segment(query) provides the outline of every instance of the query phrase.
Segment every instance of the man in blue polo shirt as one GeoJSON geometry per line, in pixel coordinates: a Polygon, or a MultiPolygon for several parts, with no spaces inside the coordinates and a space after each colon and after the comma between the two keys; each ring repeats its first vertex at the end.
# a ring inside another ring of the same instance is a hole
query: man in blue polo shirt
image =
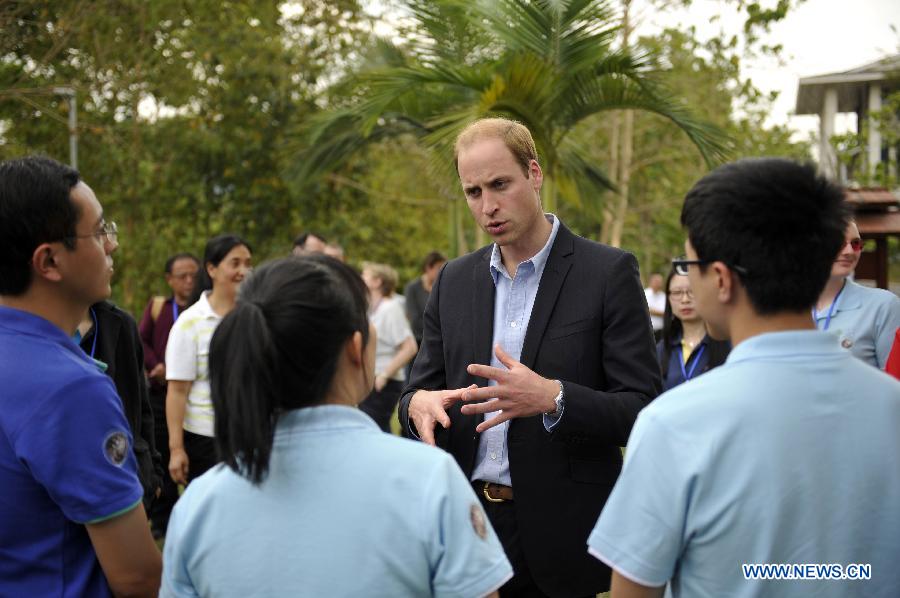
{"type": "Polygon", "coordinates": [[[681,220],[687,232],[687,259],[675,261],[676,270],[689,276],[697,308],[715,338],[730,338],[734,347],[725,365],[666,393],[641,412],[629,439],[624,469],[588,541],[589,552],[613,568],[612,598],[661,596],[667,583],[675,597],[810,596],[900,597],[900,433],[900,383],[842,350],[838,337],[816,330],[809,313],[829,275],[833,259],[843,242],[846,216],[841,190],[815,174],[813,168],[778,159],[744,160],[718,168],[698,182],[686,197],[681,220]]]}
{"type": "Polygon", "coordinates": [[[116,248],[115,226],[105,221],[100,203],[76,171],[47,158],[32,157],[0,163],[0,389],[0,545],[0,596],[61,596],[156,595],[162,565],[141,502],[143,492],[137,477],[131,435],[113,384],[71,338],[88,306],[109,296],[113,252],[116,248]]]}

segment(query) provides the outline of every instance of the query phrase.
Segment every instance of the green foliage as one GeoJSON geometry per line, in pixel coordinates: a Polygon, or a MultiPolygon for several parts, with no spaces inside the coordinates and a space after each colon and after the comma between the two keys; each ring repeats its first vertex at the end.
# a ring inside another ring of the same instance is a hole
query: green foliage
{"type": "MultiPolygon", "coordinates": [[[[656,113],[678,125],[710,164],[726,156],[726,142],[718,129],[694,117],[684,102],[661,84],[650,54],[614,50],[616,23],[611,4],[605,0],[549,1],[506,0],[471,2],[410,0],[408,4],[418,32],[404,58],[387,67],[360,70],[353,95],[359,100],[318,115],[309,128],[306,158],[296,171],[297,181],[309,180],[336,167],[367,144],[397,134],[416,134],[434,153],[431,172],[449,187],[455,178],[452,165],[452,143],[459,132],[479,116],[504,115],[526,123],[534,136],[549,188],[575,206],[597,208],[590,198],[613,186],[603,168],[572,136],[585,120],[598,112],[630,108],[656,113]]],[[[553,191],[545,194],[546,208],[554,211],[557,197],[553,191]]]]}
{"type": "Polygon", "coordinates": [[[161,270],[166,256],[185,249],[200,254],[208,236],[233,230],[251,241],[255,262],[289,253],[294,235],[312,229],[342,244],[350,261],[375,260],[396,266],[404,282],[417,275],[422,255],[435,248],[455,256],[485,241],[473,228],[453,168],[449,147],[458,129],[477,116],[503,114],[525,121],[535,134],[550,188],[559,190],[558,214],[576,231],[595,238],[608,198],[609,110],[638,108],[635,124],[635,167],[624,244],[638,254],[644,270],[658,269],[682,243],[677,216],[685,190],[727,151],[721,131],[726,131],[737,154],[804,154],[783,129],[760,126],[768,101],[741,79],[732,41],[699,42],[693,32],[668,32],[628,53],[616,50],[617,15],[609,2],[589,0],[408,1],[410,21],[401,20],[394,40],[373,38],[370,19],[355,0],[246,1],[30,0],[0,4],[0,159],[40,152],[68,161],[67,103],[52,88],[65,84],[76,88],[78,101],[79,168],[121,230],[113,299],[138,315],[151,294],[165,292],[161,270]],[[695,110],[713,122],[696,120],[695,110]]]}

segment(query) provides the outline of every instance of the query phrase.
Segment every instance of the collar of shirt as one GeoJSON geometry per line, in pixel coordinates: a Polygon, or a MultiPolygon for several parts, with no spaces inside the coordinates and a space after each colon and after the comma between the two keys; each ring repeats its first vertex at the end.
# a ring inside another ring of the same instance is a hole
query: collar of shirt
{"type": "Polygon", "coordinates": [[[326,432],[341,429],[367,429],[381,433],[380,430],[371,418],[358,409],[342,405],[317,405],[288,411],[279,415],[276,431],[276,437],[297,432],[326,432]]]}
{"type": "Polygon", "coordinates": [[[215,312],[208,301],[208,296],[212,291],[203,291],[200,296],[196,304],[201,316],[210,319],[220,320],[223,318],[215,312]]]}
{"type": "MultiPolygon", "coordinates": [[[[683,333],[678,335],[670,341],[670,346],[675,347],[679,346],[683,344],[683,333]]],[[[708,344],[710,338],[707,333],[701,340],[694,348],[704,345],[708,344]]]]}
{"type": "Polygon", "coordinates": [[[825,358],[831,357],[838,358],[852,356],[841,348],[839,338],[835,335],[826,333],[816,330],[792,330],[787,331],[764,333],[745,340],[732,349],[726,361],[731,364],[758,359],[767,359],[790,360],[794,358],[808,359],[809,355],[815,355],[825,358]]]}
{"type": "MultiPolygon", "coordinates": [[[[519,266],[531,262],[537,279],[540,279],[551,249],[559,229],[559,219],[552,214],[548,213],[544,215],[552,225],[551,233],[547,241],[541,250],[531,258],[520,263],[519,266]]],[[[503,265],[500,248],[496,243],[493,246],[490,261],[490,270],[495,286],[501,274],[509,278],[511,278],[503,265]]]]}
{"type": "Polygon", "coordinates": [[[0,328],[4,328],[16,334],[34,336],[62,346],[80,360],[90,362],[90,358],[84,353],[76,342],[57,326],[42,317],[26,311],[0,305],[0,328]]]}

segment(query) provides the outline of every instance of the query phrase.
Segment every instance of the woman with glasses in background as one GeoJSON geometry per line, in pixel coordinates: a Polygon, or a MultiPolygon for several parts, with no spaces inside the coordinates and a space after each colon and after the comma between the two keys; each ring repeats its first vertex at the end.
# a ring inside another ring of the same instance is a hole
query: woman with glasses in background
{"type": "Polygon", "coordinates": [[[853,355],[880,369],[884,369],[890,352],[896,330],[900,325],[900,298],[887,290],[866,287],[853,282],[850,278],[860,260],[863,245],[856,222],[851,220],[845,232],[845,241],[832,266],[831,275],[812,312],[813,321],[818,329],[839,335],[843,348],[850,350],[853,355]]]}
{"type": "Polygon", "coordinates": [[[209,344],[215,330],[224,317],[234,308],[239,286],[251,268],[251,248],[242,238],[227,234],[212,238],[207,243],[199,279],[195,287],[196,300],[175,322],[171,330],[166,349],[166,376],[168,383],[166,402],[166,419],[168,428],[170,455],[168,469],[172,480],[177,483],[186,484],[202,474],[218,462],[214,440],[214,415],[209,382],[209,344]]]}
{"type": "Polygon", "coordinates": [[[657,351],[662,373],[664,389],[666,391],[707,371],[724,363],[730,349],[730,343],[726,341],[716,341],[708,336],[705,324],[697,312],[688,276],[677,274],[674,268],[669,274],[666,283],[667,300],[664,313],[662,338],[657,345],[657,351]]]}
{"type": "Polygon", "coordinates": [[[439,596],[496,596],[496,590],[513,575],[510,564],[468,480],[448,452],[383,433],[375,423],[357,407],[373,388],[376,366],[376,332],[367,319],[366,287],[358,274],[342,263],[324,256],[310,254],[271,262],[256,270],[242,288],[236,308],[219,325],[210,347],[210,373],[215,413],[215,443],[224,462],[189,486],[173,510],[165,546],[162,596],[383,596],[393,598],[439,596]]]}

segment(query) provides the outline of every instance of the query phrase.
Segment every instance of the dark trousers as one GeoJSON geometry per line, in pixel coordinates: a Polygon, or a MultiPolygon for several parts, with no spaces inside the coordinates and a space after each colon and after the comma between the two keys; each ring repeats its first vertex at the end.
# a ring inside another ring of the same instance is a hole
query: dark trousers
{"type": "Polygon", "coordinates": [[[368,397],[359,405],[359,409],[371,417],[384,432],[390,433],[390,420],[394,410],[399,400],[403,386],[402,382],[394,380],[389,380],[381,391],[372,391],[368,397]]]}
{"type": "Polygon", "coordinates": [[[545,598],[546,594],[542,592],[533,580],[523,552],[513,502],[509,501],[496,503],[488,501],[483,494],[483,482],[474,482],[473,487],[478,496],[492,526],[498,537],[513,568],[513,577],[502,586],[499,591],[501,598],[545,598]]]}
{"type": "Polygon", "coordinates": [[[154,386],[150,390],[150,399],[154,417],[155,445],[160,454],[164,471],[160,495],[153,503],[149,514],[155,536],[164,536],[172,509],[179,496],[177,486],[168,473],[168,468],[170,455],[169,448],[169,437],[165,414],[166,387],[159,388],[154,386]]]}
{"type": "Polygon", "coordinates": [[[534,581],[527,563],[521,543],[520,535],[516,518],[514,505],[512,501],[492,502],[486,499],[483,492],[483,482],[473,482],[473,489],[478,496],[491,524],[503,547],[505,553],[513,568],[513,577],[499,589],[500,598],[546,598],[547,596],[534,581]]]}
{"type": "Polygon", "coordinates": [[[184,430],[183,432],[185,452],[186,452],[189,460],[188,469],[188,484],[220,462],[218,457],[214,439],[213,437],[200,435],[184,430]]]}

